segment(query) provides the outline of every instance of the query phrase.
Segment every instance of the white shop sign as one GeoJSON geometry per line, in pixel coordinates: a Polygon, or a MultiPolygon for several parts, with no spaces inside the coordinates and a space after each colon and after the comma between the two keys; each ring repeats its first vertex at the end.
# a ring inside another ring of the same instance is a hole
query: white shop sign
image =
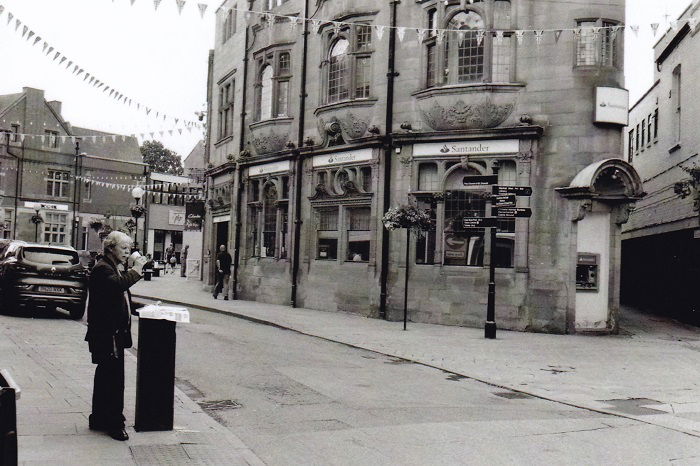
{"type": "Polygon", "coordinates": [[[605,123],[618,124],[624,126],[628,125],[629,92],[625,89],[608,87],[597,87],[595,100],[596,104],[594,119],[594,123],[605,123]]]}
{"type": "Polygon", "coordinates": [[[170,225],[179,226],[184,226],[185,222],[185,212],[172,210],[169,210],[169,223],[170,225]]]}
{"type": "Polygon", "coordinates": [[[519,153],[519,139],[508,139],[506,140],[479,140],[452,142],[415,144],[413,150],[413,156],[465,155],[507,154],[519,153]]]}
{"type": "Polygon", "coordinates": [[[56,204],[37,202],[31,202],[25,201],[24,206],[29,208],[36,209],[51,210],[68,211],[69,209],[67,205],[56,204]]]}
{"type": "Polygon", "coordinates": [[[287,159],[287,161],[283,161],[273,162],[256,166],[252,166],[248,168],[249,176],[253,176],[260,175],[276,173],[289,171],[290,167],[290,163],[287,159]]]}
{"type": "Polygon", "coordinates": [[[344,164],[368,161],[372,159],[372,148],[367,148],[363,149],[342,152],[320,155],[314,156],[312,160],[312,167],[320,167],[339,164],[344,164]]]}
{"type": "Polygon", "coordinates": [[[228,222],[231,220],[231,216],[229,215],[222,215],[224,216],[219,216],[213,217],[212,222],[215,223],[228,222]]]}

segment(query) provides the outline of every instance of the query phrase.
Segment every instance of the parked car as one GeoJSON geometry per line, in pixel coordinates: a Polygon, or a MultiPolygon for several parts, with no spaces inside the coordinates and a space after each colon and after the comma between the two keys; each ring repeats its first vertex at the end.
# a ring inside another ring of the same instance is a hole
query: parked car
{"type": "Polygon", "coordinates": [[[80,263],[78,252],[70,247],[38,244],[12,240],[0,257],[0,302],[3,310],[13,312],[31,311],[38,308],[50,309],[61,308],[68,311],[72,319],[81,319],[84,314],[87,291],[87,269],[80,263]]]}

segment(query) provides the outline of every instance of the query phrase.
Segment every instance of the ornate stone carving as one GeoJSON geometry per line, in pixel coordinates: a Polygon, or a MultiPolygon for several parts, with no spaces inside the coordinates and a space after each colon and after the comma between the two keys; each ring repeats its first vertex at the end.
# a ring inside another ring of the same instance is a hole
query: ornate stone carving
{"type": "Polygon", "coordinates": [[[357,139],[365,135],[369,126],[368,122],[359,118],[352,112],[347,112],[344,117],[343,117],[338,120],[342,129],[348,140],[357,139]]]}
{"type": "Polygon", "coordinates": [[[287,141],[288,135],[284,134],[278,134],[271,131],[266,135],[264,135],[254,138],[252,142],[257,154],[262,155],[283,150],[287,141]]]}
{"type": "Polygon", "coordinates": [[[447,106],[442,106],[436,101],[426,110],[422,109],[421,111],[424,121],[433,129],[438,131],[492,128],[497,126],[504,122],[512,112],[515,106],[513,103],[498,105],[487,99],[477,103],[472,104],[468,104],[459,98],[454,104],[447,106]]]}
{"type": "Polygon", "coordinates": [[[577,222],[585,218],[587,212],[592,212],[592,201],[589,199],[585,199],[580,201],[572,219],[573,222],[577,222]]]}
{"type": "Polygon", "coordinates": [[[617,210],[617,216],[614,222],[618,225],[622,225],[628,222],[629,218],[631,214],[636,208],[636,203],[629,203],[619,207],[617,210]]]}

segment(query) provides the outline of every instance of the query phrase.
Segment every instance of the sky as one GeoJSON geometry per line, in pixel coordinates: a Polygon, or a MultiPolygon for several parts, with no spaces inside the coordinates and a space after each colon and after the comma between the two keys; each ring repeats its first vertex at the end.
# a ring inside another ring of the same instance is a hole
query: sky
{"type": "MultiPolygon", "coordinates": [[[[146,139],[151,139],[149,133],[182,156],[186,156],[204,134],[199,130],[187,131],[181,121],[198,119],[194,112],[205,111],[208,51],[213,47],[215,12],[221,0],[187,0],[180,15],[175,0],[162,0],[156,11],[153,0],[0,0],[5,9],[0,19],[0,94],[16,93],[26,86],[45,90],[47,100],[61,100],[63,117],[74,125],[119,134],[146,134],[146,139]],[[57,50],[85,70],[131,99],[142,103],[152,109],[149,115],[116,101],[72,73],[73,65],[68,69],[51,60],[57,50]],[[15,30],[16,18],[37,34],[29,40],[22,39],[23,26],[15,30]],[[180,119],[180,123],[155,118],[155,111],[180,119]],[[47,56],[42,51],[44,40],[56,50],[47,56]],[[197,3],[209,5],[202,19],[197,3]],[[7,23],[8,11],[14,15],[11,23],[7,23]],[[43,39],[32,46],[37,35],[43,39]]],[[[680,15],[691,0],[627,0],[626,25],[640,25],[636,34],[628,28],[625,32],[625,60],[626,86],[630,91],[630,103],[635,102],[653,83],[653,45],[669,27],[669,22],[680,15]],[[655,37],[651,27],[651,23],[660,23],[655,37]]]]}

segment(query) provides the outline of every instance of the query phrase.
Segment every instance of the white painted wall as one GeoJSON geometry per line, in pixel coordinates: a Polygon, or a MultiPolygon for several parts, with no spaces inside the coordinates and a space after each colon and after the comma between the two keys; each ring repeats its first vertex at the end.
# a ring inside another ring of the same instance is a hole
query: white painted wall
{"type": "Polygon", "coordinates": [[[605,329],[608,323],[609,313],[609,284],[610,262],[610,211],[605,212],[589,212],[583,219],[578,222],[577,251],[581,253],[590,253],[599,254],[599,286],[597,291],[576,291],[576,309],[575,326],[577,330],[596,329],[605,329]]]}

